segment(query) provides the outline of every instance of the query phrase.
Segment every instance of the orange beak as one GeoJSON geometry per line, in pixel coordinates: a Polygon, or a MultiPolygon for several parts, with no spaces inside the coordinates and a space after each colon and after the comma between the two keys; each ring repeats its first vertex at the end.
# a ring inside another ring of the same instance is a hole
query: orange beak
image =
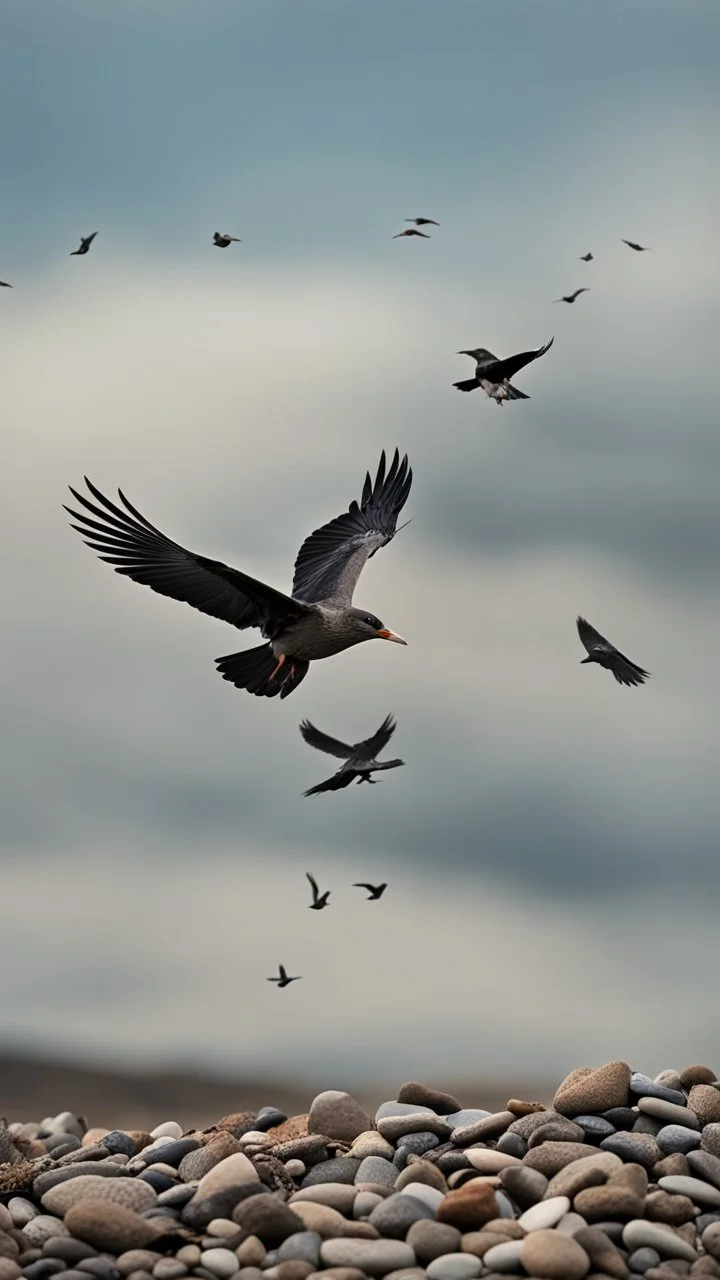
{"type": "Polygon", "coordinates": [[[407,643],[401,636],[386,629],[381,629],[376,632],[376,636],[381,639],[391,641],[403,645],[407,645],[407,643]]]}

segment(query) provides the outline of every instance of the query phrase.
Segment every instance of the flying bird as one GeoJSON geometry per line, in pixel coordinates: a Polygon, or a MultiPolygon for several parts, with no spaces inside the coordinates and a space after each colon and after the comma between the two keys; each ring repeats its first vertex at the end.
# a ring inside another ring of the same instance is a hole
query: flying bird
{"type": "Polygon", "coordinates": [[[278,970],[279,976],[267,978],[267,981],[277,983],[279,988],[283,988],[302,977],[301,975],[295,976],[288,976],[285,968],[281,963],[278,970]]]}
{"type": "Polygon", "coordinates": [[[651,675],[620,652],[582,617],[577,616],[577,628],[580,639],[589,655],[580,664],[597,663],[612,672],[616,681],[623,685],[632,686],[643,684],[651,675]]]}
{"type": "Polygon", "coordinates": [[[544,355],[554,343],[554,337],[548,343],[536,350],[525,352],[503,359],[499,359],[486,349],[480,348],[457,352],[469,356],[477,362],[474,378],[452,384],[458,389],[467,393],[481,386],[487,397],[493,399],[501,406],[505,400],[530,398],[511,384],[510,378],[526,365],[544,355]]]}
{"type": "Polygon", "coordinates": [[[376,886],[366,882],[354,883],[353,887],[361,887],[368,890],[368,900],[379,900],[387,887],[387,882],[376,886]]]}
{"type": "Polygon", "coordinates": [[[213,243],[215,247],[227,248],[232,242],[241,242],[240,238],[224,233],[215,232],[213,235],[213,243]]]}
{"type": "Polygon", "coordinates": [[[321,910],[329,905],[330,890],[327,891],[320,895],[317,883],[313,876],[309,873],[305,874],[310,884],[312,893],[312,902],[309,909],[317,910],[321,910]]]}
{"type": "Polygon", "coordinates": [[[404,221],[413,223],[417,226],[432,225],[439,226],[440,224],[436,221],[432,219],[421,217],[417,217],[415,218],[408,218],[404,221]]]}
{"type": "Polygon", "coordinates": [[[311,746],[341,759],[343,763],[333,776],[305,792],[305,796],[316,795],[326,791],[334,791],[348,787],[353,781],[375,783],[371,776],[373,771],[395,768],[404,765],[404,761],[397,759],[381,762],[375,758],[385,747],[394,733],[396,725],[392,716],[388,715],[379,728],[371,737],[353,745],[342,742],[319,730],[309,720],[303,720],[299,727],[304,740],[311,746]]]}
{"type": "Polygon", "coordinates": [[[367,473],[360,502],[352,501],[348,510],[311,533],[297,555],[291,596],[226,565],[187,550],[161,533],[118,491],[122,508],[109,500],[85,477],[95,504],[70,487],[72,495],[90,515],[65,507],[87,545],[118,572],[159,593],[188,604],[239,629],[259,628],[266,644],[216,659],[217,668],[223,679],[257,696],[286,698],[304,678],[312,661],[331,656],[364,641],[378,638],[404,645],[406,641],[386,627],[376,615],[351,604],[361,571],[369,559],[395,536],[398,515],[407,501],[413,479],[406,455],[401,461],[397,448],[388,471],[383,450],[374,482],[367,473]]]}
{"type": "Polygon", "coordinates": [[[577,297],[584,292],[589,291],[589,287],[583,287],[576,290],[573,294],[564,296],[553,301],[556,302],[574,303],[577,297]]]}
{"type": "Polygon", "coordinates": [[[0,287],[14,288],[13,287],[13,286],[7,282],[1,281],[0,282],[0,287]]]}
{"type": "Polygon", "coordinates": [[[584,262],[588,262],[593,260],[594,256],[592,252],[588,252],[588,253],[580,257],[579,260],[584,262]]]}
{"type": "Polygon", "coordinates": [[[647,246],[643,246],[637,243],[629,241],[630,240],[623,239],[622,242],[632,249],[639,252],[646,251],[650,251],[647,246]]]}
{"type": "Polygon", "coordinates": [[[72,256],[84,255],[88,253],[91,245],[98,233],[94,232],[87,237],[81,237],[80,246],[69,255],[72,256]]]}
{"type": "Polygon", "coordinates": [[[429,235],[415,228],[409,228],[397,234],[391,238],[414,237],[431,238],[429,235]]]}

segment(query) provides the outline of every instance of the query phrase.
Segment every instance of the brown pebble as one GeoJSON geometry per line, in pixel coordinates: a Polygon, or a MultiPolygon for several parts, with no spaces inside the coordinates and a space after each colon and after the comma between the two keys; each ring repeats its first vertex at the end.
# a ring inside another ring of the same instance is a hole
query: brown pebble
{"type": "Polygon", "coordinates": [[[131,1249],[146,1247],[167,1233],[134,1211],[112,1201],[88,1198],[70,1208],[65,1215],[64,1222],[70,1234],[85,1241],[101,1251],[106,1251],[117,1255],[131,1249]]]}
{"type": "Polygon", "coordinates": [[[595,1227],[581,1227],[574,1235],[574,1239],[584,1248],[590,1259],[591,1266],[595,1268],[598,1272],[615,1280],[624,1280],[628,1275],[628,1268],[620,1252],[604,1232],[595,1227]]]}
{"type": "Polygon", "coordinates": [[[424,1266],[443,1254],[461,1251],[461,1241],[463,1237],[458,1229],[448,1224],[440,1223],[422,1218],[411,1225],[406,1236],[406,1241],[414,1251],[418,1262],[424,1266]]]}
{"type": "Polygon", "coordinates": [[[13,1259],[8,1257],[2,1256],[0,1259],[0,1280],[16,1280],[22,1274],[20,1265],[13,1259]]]}
{"type": "Polygon", "coordinates": [[[404,1104],[426,1106],[439,1115],[448,1115],[462,1110],[462,1105],[454,1096],[418,1082],[408,1082],[403,1084],[397,1094],[397,1102],[404,1104]]]}
{"type": "Polygon", "coordinates": [[[523,1239],[527,1233],[525,1229],[516,1220],[507,1218],[499,1218],[488,1222],[483,1230],[491,1231],[497,1234],[503,1234],[512,1239],[523,1239]]]}
{"type": "Polygon", "coordinates": [[[459,1189],[450,1191],[444,1197],[437,1209],[437,1220],[455,1226],[463,1233],[484,1227],[485,1223],[499,1216],[498,1204],[492,1187],[476,1178],[459,1189]]]}
{"type": "Polygon", "coordinates": [[[691,1087],[688,1098],[688,1107],[694,1112],[702,1126],[707,1124],[720,1122],[720,1091],[708,1084],[701,1083],[691,1087]]]}
{"type": "Polygon", "coordinates": [[[277,1126],[271,1128],[267,1131],[267,1135],[279,1142],[284,1142],[307,1136],[308,1132],[307,1124],[308,1126],[309,1113],[307,1114],[294,1116],[277,1126]]]}
{"type": "Polygon", "coordinates": [[[604,1184],[610,1176],[622,1169],[622,1161],[614,1153],[601,1152],[590,1156],[585,1156],[569,1164],[552,1177],[546,1189],[545,1198],[564,1195],[572,1199],[580,1191],[588,1187],[604,1184]]]}
{"type": "Polygon", "coordinates": [[[307,1260],[295,1259],[288,1259],[282,1261],[274,1266],[273,1273],[275,1280],[307,1280],[307,1278],[315,1269],[313,1264],[307,1260]]]}
{"type": "Polygon", "coordinates": [[[401,1171],[395,1183],[393,1190],[399,1193],[408,1183],[418,1182],[431,1186],[445,1193],[447,1189],[446,1179],[439,1168],[430,1162],[419,1157],[413,1160],[409,1160],[405,1169],[401,1171]]]}
{"type": "Polygon", "coordinates": [[[461,1236],[460,1252],[467,1253],[482,1259],[489,1250],[496,1245],[509,1242],[511,1238],[507,1233],[491,1232],[484,1229],[465,1233],[461,1236]]]}
{"type": "Polygon", "coordinates": [[[258,1236],[266,1246],[273,1248],[279,1245],[290,1235],[304,1230],[305,1226],[301,1217],[272,1193],[260,1193],[244,1200],[237,1204],[232,1213],[232,1220],[250,1234],[258,1236]]]}
{"type": "Polygon", "coordinates": [[[598,1149],[575,1142],[554,1142],[550,1141],[528,1151],[523,1158],[523,1165],[538,1170],[548,1177],[552,1177],[573,1162],[591,1155],[603,1155],[598,1149]]]}
{"type": "Polygon", "coordinates": [[[141,1248],[127,1250],[119,1255],[114,1264],[117,1270],[125,1277],[135,1271],[142,1270],[151,1272],[156,1262],[160,1260],[163,1255],[156,1251],[141,1248]]]}
{"type": "Polygon", "coordinates": [[[712,1084],[717,1078],[715,1072],[709,1067],[702,1065],[692,1065],[683,1069],[680,1073],[680,1079],[686,1089],[699,1084],[712,1084]]]}
{"type": "Polygon", "coordinates": [[[555,1119],[549,1119],[547,1124],[541,1126],[533,1132],[528,1140],[528,1148],[532,1149],[546,1141],[584,1143],[585,1135],[584,1130],[573,1122],[563,1117],[555,1119]]]}
{"type": "Polygon", "coordinates": [[[235,1253],[240,1263],[240,1266],[253,1266],[262,1267],[267,1251],[265,1246],[257,1235],[250,1235],[235,1249],[235,1253]]]}
{"type": "Polygon", "coordinates": [[[716,1277],[720,1277],[720,1264],[714,1259],[706,1255],[698,1259],[692,1264],[690,1274],[693,1276],[700,1275],[716,1277]]]}
{"type": "Polygon", "coordinates": [[[628,1106],[631,1069],[625,1061],[614,1061],[597,1068],[579,1068],[570,1073],[557,1090],[553,1103],[555,1110],[567,1116],[597,1113],[617,1107],[628,1106]]]}
{"type": "Polygon", "coordinates": [[[697,1214],[697,1210],[691,1199],[687,1196],[671,1194],[659,1188],[648,1195],[645,1205],[645,1216],[649,1221],[665,1223],[672,1226],[679,1226],[694,1219],[697,1214]]]}
{"type": "Polygon", "coordinates": [[[575,1239],[551,1229],[540,1229],[529,1234],[523,1243],[521,1259],[523,1267],[531,1276],[553,1280],[583,1280],[589,1269],[589,1258],[587,1253],[575,1239]]]}
{"type": "Polygon", "coordinates": [[[514,1114],[518,1118],[543,1111],[547,1110],[546,1105],[538,1101],[528,1101],[517,1099],[509,1099],[506,1105],[506,1109],[514,1114]]]}
{"type": "Polygon", "coordinates": [[[691,1175],[691,1169],[686,1156],[681,1153],[672,1153],[656,1163],[651,1170],[652,1177],[654,1181],[658,1181],[660,1177],[667,1176],[676,1176],[678,1175],[687,1176],[691,1175]]]}

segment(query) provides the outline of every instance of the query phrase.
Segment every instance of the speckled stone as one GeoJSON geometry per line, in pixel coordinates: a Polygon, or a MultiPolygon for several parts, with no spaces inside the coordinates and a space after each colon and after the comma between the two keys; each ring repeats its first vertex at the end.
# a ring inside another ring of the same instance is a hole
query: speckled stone
{"type": "Polygon", "coordinates": [[[292,1210],[303,1223],[304,1229],[316,1231],[324,1240],[343,1234],[349,1222],[342,1213],[328,1205],[309,1201],[305,1202],[292,1201],[292,1210]]]}
{"type": "Polygon", "coordinates": [[[701,1125],[720,1122],[720,1091],[710,1085],[701,1083],[693,1086],[690,1090],[688,1098],[688,1106],[696,1116],[701,1125]]]}
{"type": "Polygon", "coordinates": [[[687,1156],[681,1153],[674,1153],[664,1157],[654,1165],[651,1171],[652,1178],[657,1181],[664,1176],[689,1176],[691,1172],[687,1156]]]}
{"type": "Polygon", "coordinates": [[[211,1140],[198,1149],[191,1152],[182,1159],[178,1167],[179,1176],[186,1182],[200,1180],[229,1156],[240,1152],[240,1144],[229,1132],[220,1131],[213,1136],[211,1140]]]}
{"type": "Polygon", "coordinates": [[[371,1118],[352,1096],[341,1091],[327,1090],[319,1094],[313,1099],[308,1116],[308,1133],[320,1134],[340,1141],[351,1142],[361,1134],[373,1128],[371,1118]]]}
{"type": "Polygon", "coordinates": [[[529,1234],[522,1243],[521,1260],[523,1266],[531,1276],[553,1280],[583,1280],[589,1270],[589,1258],[587,1253],[575,1239],[552,1230],[539,1230],[529,1234]]]}
{"type": "Polygon", "coordinates": [[[507,1131],[505,1134],[501,1135],[497,1142],[495,1149],[501,1153],[511,1155],[521,1161],[528,1149],[528,1142],[518,1134],[507,1131]]]}
{"type": "Polygon", "coordinates": [[[441,1191],[444,1195],[448,1188],[445,1177],[440,1169],[429,1161],[420,1158],[409,1161],[405,1169],[399,1173],[395,1185],[395,1190],[400,1191],[413,1182],[422,1182],[441,1191]]]}
{"type": "Polygon", "coordinates": [[[546,1188],[546,1196],[566,1195],[571,1199],[580,1191],[589,1187],[601,1185],[614,1173],[622,1168],[622,1162],[618,1156],[608,1152],[598,1152],[570,1163],[553,1176],[546,1188]]]}
{"type": "Polygon", "coordinates": [[[536,1169],[548,1176],[552,1177],[565,1167],[570,1164],[589,1155],[601,1153],[593,1151],[583,1144],[572,1142],[554,1142],[550,1141],[529,1150],[523,1160],[525,1166],[536,1169]]]}
{"type": "Polygon", "coordinates": [[[606,1219],[627,1220],[640,1216],[644,1210],[644,1198],[635,1194],[629,1187],[609,1182],[605,1185],[589,1187],[575,1195],[573,1202],[574,1209],[584,1217],[589,1224],[601,1222],[606,1219]]]}
{"type": "Polygon", "coordinates": [[[84,1200],[101,1200],[121,1205],[128,1209],[141,1212],[156,1204],[156,1191],[145,1182],[137,1178],[111,1178],[83,1175],[51,1187],[41,1198],[42,1206],[52,1213],[64,1216],[68,1209],[84,1200]]]}
{"type": "Polygon", "coordinates": [[[489,1117],[491,1113],[487,1110],[474,1108],[464,1108],[457,1111],[450,1113],[443,1117],[447,1124],[453,1129],[467,1127],[489,1117]]]}
{"type": "MultiPolygon", "coordinates": [[[[301,1184],[302,1189],[323,1183],[353,1183],[361,1161],[341,1156],[326,1161],[322,1161],[312,1167],[304,1177],[301,1184]]],[[[396,1175],[397,1170],[393,1169],[396,1175]]]]}
{"type": "Polygon", "coordinates": [[[452,1142],[458,1146],[466,1146],[478,1142],[486,1142],[495,1139],[505,1132],[516,1119],[512,1112],[504,1111],[489,1115],[470,1125],[457,1127],[452,1131],[452,1142]]]}
{"type": "Polygon", "coordinates": [[[548,1179],[540,1172],[522,1165],[509,1167],[501,1171],[500,1178],[503,1186],[514,1201],[518,1204],[521,1209],[526,1209],[540,1201],[548,1190],[548,1179]]]}
{"type": "Polygon", "coordinates": [[[348,1153],[349,1157],[361,1160],[370,1156],[378,1156],[392,1162],[395,1151],[394,1147],[375,1130],[370,1130],[362,1133],[355,1139],[348,1153]]]}
{"type": "Polygon", "coordinates": [[[407,1232],[406,1241],[413,1250],[417,1260],[423,1266],[444,1254],[452,1253],[460,1251],[462,1236],[460,1231],[451,1225],[425,1219],[414,1222],[407,1232]]]}
{"type": "Polygon", "coordinates": [[[417,1221],[434,1219],[435,1213],[426,1203],[411,1195],[402,1192],[390,1196],[377,1205],[370,1215],[369,1221],[377,1230],[383,1238],[405,1239],[410,1227],[417,1221]]]}
{"type": "Polygon", "coordinates": [[[152,1223],[124,1205],[104,1199],[90,1198],[70,1207],[65,1215],[65,1224],[71,1235],[85,1241],[101,1251],[107,1251],[117,1255],[136,1248],[145,1248],[157,1240],[164,1233],[152,1223]]]}
{"type": "Polygon", "coordinates": [[[607,1138],[602,1140],[600,1144],[602,1150],[611,1152],[619,1156],[624,1161],[640,1164],[647,1168],[651,1168],[662,1156],[662,1151],[654,1138],[647,1134],[622,1132],[614,1134],[607,1138]]]}
{"type": "Polygon", "coordinates": [[[704,1126],[701,1137],[701,1148],[720,1158],[720,1123],[711,1123],[704,1126]]]}
{"type": "Polygon", "coordinates": [[[47,1241],[55,1237],[68,1236],[68,1231],[61,1219],[51,1215],[40,1214],[27,1223],[23,1230],[23,1234],[31,1247],[42,1248],[47,1241]]]}
{"type": "Polygon", "coordinates": [[[676,1124],[667,1124],[657,1134],[656,1141],[662,1152],[667,1154],[678,1153],[686,1154],[690,1151],[700,1146],[704,1135],[691,1128],[676,1124]]]}
{"type": "Polygon", "coordinates": [[[382,1276],[391,1271],[406,1267],[414,1267],[416,1259],[412,1248],[406,1243],[398,1241],[350,1239],[334,1239],[324,1241],[321,1247],[321,1260],[324,1267],[355,1267],[369,1276],[382,1276]]]}
{"type": "Polygon", "coordinates": [[[227,1280],[239,1270],[239,1262],[233,1251],[217,1247],[204,1250],[201,1255],[200,1265],[220,1280],[227,1280]]]}
{"type": "Polygon", "coordinates": [[[439,1115],[444,1116],[461,1110],[461,1104],[451,1095],[428,1086],[417,1082],[408,1082],[403,1084],[398,1092],[398,1103],[418,1105],[427,1107],[439,1115]]]}
{"type": "Polygon", "coordinates": [[[561,1084],[555,1095],[553,1103],[555,1110],[566,1116],[591,1113],[601,1113],[613,1107],[628,1106],[631,1071],[629,1065],[621,1061],[613,1061],[597,1069],[581,1068],[572,1071],[561,1084]]]}
{"type": "Polygon", "coordinates": [[[379,1156],[369,1156],[360,1162],[355,1173],[355,1183],[376,1183],[382,1186],[394,1187],[398,1174],[398,1169],[393,1163],[379,1156]]]}
{"type": "Polygon", "coordinates": [[[512,1098],[507,1101],[506,1109],[510,1111],[519,1118],[531,1114],[547,1110],[546,1105],[539,1101],[534,1101],[512,1098]]]}
{"type": "Polygon", "coordinates": [[[627,1260],[628,1266],[633,1273],[642,1275],[651,1268],[659,1266],[661,1261],[660,1256],[657,1251],[648,1247],[642,1247],[629,1255],[627,1260]]]}
{"type": "Polygon", "coordinates": [[[625,1247],[630,1251],[646,1246],[654,1249],[664,1258],[678,1258],[692,1263],[698,1256],[696,1251],[675,1232],[660,1224],[637,1219],[627,1223],[623,1229],[622,1237],[625,1247]]]}

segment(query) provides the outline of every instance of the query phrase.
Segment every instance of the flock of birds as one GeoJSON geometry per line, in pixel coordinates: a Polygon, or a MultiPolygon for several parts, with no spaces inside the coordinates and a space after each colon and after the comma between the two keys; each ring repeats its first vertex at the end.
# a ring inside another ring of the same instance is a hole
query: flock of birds
{"type": "MultiPolygon", "coordinates": [[[[383,450],[374,480],[367,472],[359,502],[353,499],[348,509],[311,532],[297,554],[289,595],[225,564],[189,550],[167,537],[133,506],[120,489],[118,506],[85,477],[89,497],[69,488],[81,510],[64,507],[85,543],[118,573],[241,630],[258,629],[264,640],[261,645],[215,659],[221,678],[257,697],[286,699],[305,678],[312,663],[376,638],[404,646],[407,642],[370,611],[353,604],[355,590],[365,563],[393,539],[412,486],[412,469],[396,448],[389,466],[383,450]]],[[[304,792],[306,797],[373,781],[372,773],[402,767],[403,759],[378,760],[397,728],[389,714],[372,736],[352,745],[336,739],[304,719],[299,727],[305,743],[342,761],[335,774],[304,792]]],[[[507,400],[529,399],[509,381],[525,366],[544,355],[553,346],[553,338],[542,347],[501,359],[483,347],[458,352],[475,360],[474,377],[454,384],[463,393],[479,388],[500,406],[507,400]]],[[[642,685],[650,674],[627,657],[580,615],[575,624],[587,655],[581,663],[594,663],[610,671],[621,686],[642,685]]],[[[307,872],[312,894],[310,909],[321,910],[329,905],[330,890],[320,894],[315,878],[307,872]]],[[[429,236],[418,228],[439,223],[420,217],[406,220],[414,225],[392,237],[429,236]]],[[[358,882],[352,886],[367,889],[369,902],[380,899],[388,885],[358,882]]],[[[297,980],[280,964],[278,976],[267,979],[282,988],[297,980]]],[[[83,237],[71,256],[87,255],[98,232],[83,237]]],[[[240,238],[216,231],[212,244],[225,249],[240,238]]],[[[585,288],[556,301],[572,303],[585,288]]],[[[642,253],[647,247],[625,240],[629,248],[642,253]]],[[[590,251],[579,260],[589,262],[595,257],[590,251]]]]}

